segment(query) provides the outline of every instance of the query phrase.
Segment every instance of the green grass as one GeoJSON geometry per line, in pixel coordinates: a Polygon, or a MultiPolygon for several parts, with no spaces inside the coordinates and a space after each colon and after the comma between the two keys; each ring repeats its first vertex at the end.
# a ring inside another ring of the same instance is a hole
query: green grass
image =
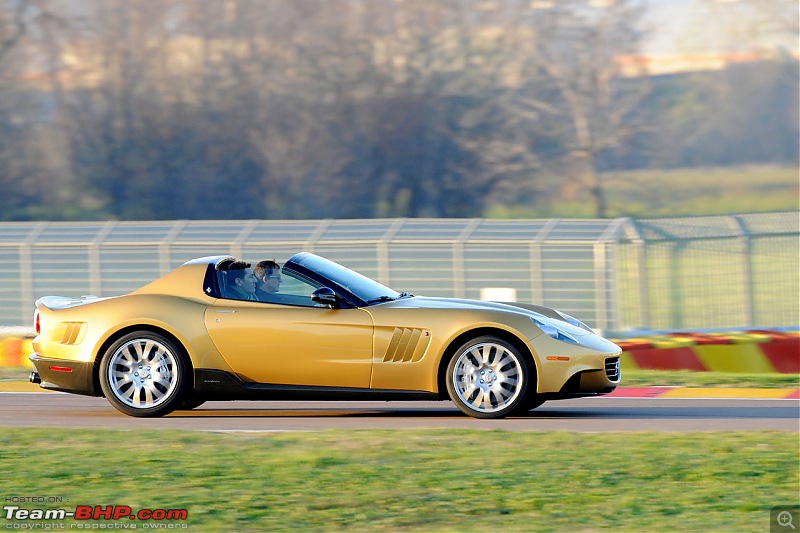
{"type": "Polygon", "coordinates": [[[769,388],[800,388],[800,374],[746,374],[715,372],[669,371],[639,370],[622,370],[622,386],[629,387],[664,386],[711,387],[769,388]]]}
{"type": "Polygon", "coordinates": [[[204,531],[642,531],[766,531],[772,506],[798,504],[798,435],[776,432],[671,434],[667,433],[592,434],[483,431],[360,431],[250,435],[149,430],[137,431],[4,429],[0,436],[0,484],[5,495],[64,497],[68,511],[76,505],[128,505],[134,508],[187,508],[189,529],[204,531]]]}
{"type": "MultiPolygon", "coordinates": [[[[695,168],[607,173],[601,177],[608,205],[607,217],[620,217],[647,218],[797,210],[800,205],[800,191],[797,168],[766,165],[715,168],[695,168]]],[[[552,182],[552,191],[562,187],[561,193],[540,204],[527,205],[497,204],[489,207],[484,215],[490,218],[507,218],[592,217],[596,216],[592,200],[587,191],[570,187],[568,179],[560,176],[552,182]]]]}
{"type": "Polygon", "coordinates": [[[27,381],[30,373],[32,369],[27,367],[0,367],[0,382],[7,381],[27,381]]]}
{"type": "Polygon", "coordinates": [[[707,214],[717,214],[796,210],[800,207],[800,190],[798,186],[798,171],[797,167],[746,166],[727,168],[701,168],[619,173],[605,177],[609,193],[609,202],[612,211],[608,216],[628,216],[642,218],[707,214]]]}

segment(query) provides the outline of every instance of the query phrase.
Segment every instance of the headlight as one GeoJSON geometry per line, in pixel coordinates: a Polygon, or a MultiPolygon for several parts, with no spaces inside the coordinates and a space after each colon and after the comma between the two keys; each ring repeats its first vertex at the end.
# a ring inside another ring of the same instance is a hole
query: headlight
{"type": "Polygon", "coordinates": [[[557,340],[574,344],[579,344],[577,340],[560,329],[549,321],[550,320],[542,315],[540,319],[531,315],[531,319],[544,333],[557,340]]]}
{"type": "Polygon", "coordinates": [[[587,331],[587,332],[594,333],[594,331],[587,325],[581,321],[565,313],[558,311],[556,311],[566,322],[574,326],[578,327],[587,331]]]}

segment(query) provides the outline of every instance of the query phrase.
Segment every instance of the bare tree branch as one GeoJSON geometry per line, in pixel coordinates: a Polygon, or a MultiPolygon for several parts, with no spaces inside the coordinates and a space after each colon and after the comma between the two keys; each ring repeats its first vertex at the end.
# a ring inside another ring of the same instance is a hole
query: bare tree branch
{"type": "Polygon", "coordinates": [[[27,30],[26,13],[29,7],[29,2],[26,0],[20,0],[17,2],[7,2],[7,4],[15,4],[11,15],[11,19],[4,24],[2,19],[0,19],[0,28],[3,34],[8,33],[8,35],[4,35],[0,41],[0,64],[4,58],[17,44],[25,34],[27,30]],[[8,29],[1,27],[8,26],[8,29]]]}

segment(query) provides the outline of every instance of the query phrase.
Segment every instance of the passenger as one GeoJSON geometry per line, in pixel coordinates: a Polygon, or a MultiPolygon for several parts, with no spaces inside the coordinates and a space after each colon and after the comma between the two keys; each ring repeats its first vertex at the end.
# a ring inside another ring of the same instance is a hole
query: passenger
{"type": "Polygon", "coordinates": [[[227,272],[228,288],[228,293],[226,296],[230,298],[240,300],[257,301],[256,290],[256,286],[257,280],[253,272],[248,263],[240,262],[235,262],[230,265],[227,272]]]}
{"type": "Polygon", "coordinates": [[[263,260],[256,264],[254,270],[254,274],[257,280],[256,288],[255,292],[258,300],[263,301],[274,301],[278,300],[277,293],[279,292],[281,283],[281,267],[275,260],[263,260]]]}

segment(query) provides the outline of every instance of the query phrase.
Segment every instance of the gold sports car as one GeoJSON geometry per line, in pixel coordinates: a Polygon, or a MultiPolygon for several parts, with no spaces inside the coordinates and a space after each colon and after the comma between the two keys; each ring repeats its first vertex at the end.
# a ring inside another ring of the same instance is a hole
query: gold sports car
{"type": "Polygon", "coordinates": [[[280,276],[280,291],[256,300],[251,289],[255,279],[250,265],[227,255],[191,260],[161,278],[123,296],[106,298],[45,296],[36,302],[32,381],[44,388],[93,396],[103,396],[122,413],[139,417],[163,416],[177,409],[191,409],[208,400],[452,400],[461,411],[476,418],[496,418],[533,409],[547,400],[607,394],[619,384],[619,347],[598,335],[582,322],[555,310],[535,305],[414,296],[396,291],[325,258],[304,251],[291,257],[273,276],[280,276]]]}

